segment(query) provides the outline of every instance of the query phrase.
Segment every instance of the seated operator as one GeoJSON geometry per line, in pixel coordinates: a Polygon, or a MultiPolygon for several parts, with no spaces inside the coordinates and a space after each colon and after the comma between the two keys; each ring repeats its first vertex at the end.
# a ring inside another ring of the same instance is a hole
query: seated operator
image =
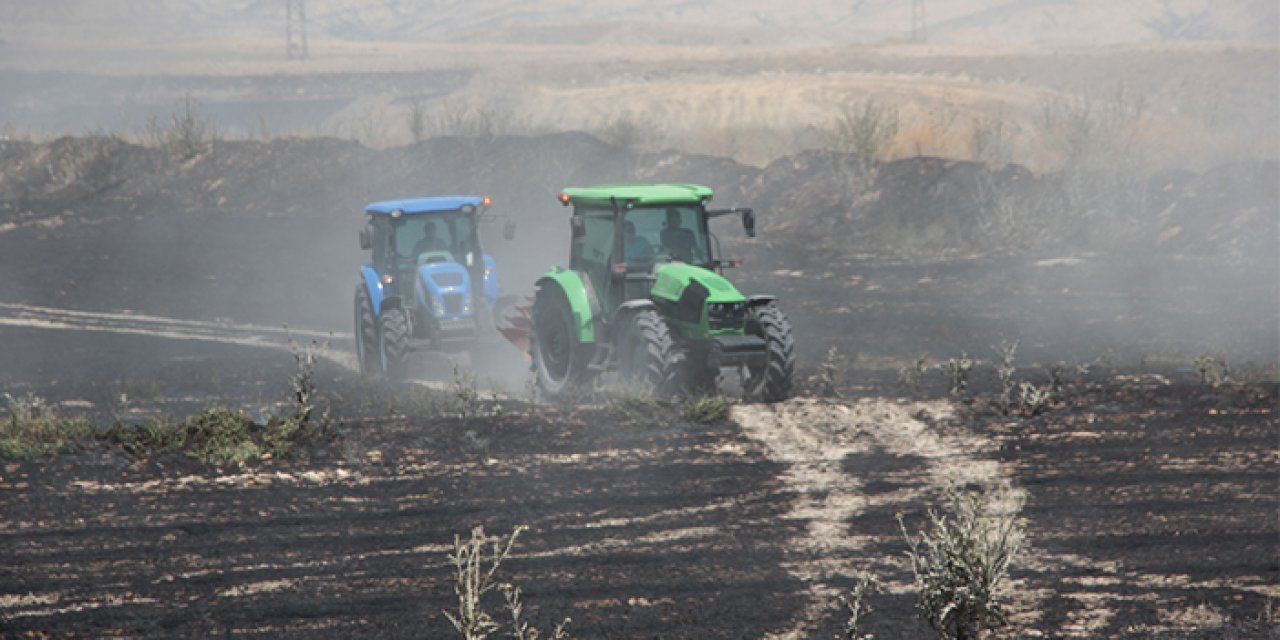
{"type": "Polygon", "coordinates": [[[423,227],[424,237],[415,243],[412,255],[416,258],[424,253],[439,251],[448,251],[448,246],[444,239],[437,236],[436,227],[434,222],[427,220],[423,227]]]}
{"type": "Polygon", "coordinates": [[[624,221],[624,256],[626,264],[633,266],[652,259],[653,248],[647,239],[637,234],[634,223],[630,221],[624,221]]]}
{"type": "Polygon", "coordinates": [[[693,232],[683,227],[681,223],[681,214],[676,208],[667,208],[666,213],[666,221],[660,235],[661,244],[667,254],[673,258],[681,260],[688,261],[692,259],[697,249],[696,244],[696,238],[693,232]]]}

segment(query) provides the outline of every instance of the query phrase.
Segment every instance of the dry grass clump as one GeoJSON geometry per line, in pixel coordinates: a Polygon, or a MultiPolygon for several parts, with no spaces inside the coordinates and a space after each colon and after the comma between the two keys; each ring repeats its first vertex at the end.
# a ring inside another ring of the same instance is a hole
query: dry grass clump
{"type": "MultiPolygon", "coordinates": [[[[454,569],[455,582],[454,587],[458,602],[456,610],[443,612],[457,632],[466,640],[483,640],[501,629],[501,625],[486,609],[482,601],[486,595],[496,590],[503,593],[506,608],[511,617],[512,637],[518,640],[536,640],[544,635],[536,628],[530,627],[523,617],[524,610],[520,589],[512,584],[498,581],[496,576],[500,567],[509,557],[517,539],[528,528],[522,525],[516,527],[504,540],[502,536],[488,537],[481,526],[473,528],[467,541],[455,534],[454,551],[448,555],[454,569]]],[[[553,629],[551,638],[558,640],[569,638],[566,629],[572,619],[566,617],[553,629]]]]}
{"type": "Polygon", "coordinates": [[[94,432],[90,423],[82,417],[65,418],[57,415],[56,410],[47,404],[43,398],[29,392],[16,397],[8,393],[0,395],[4,410],[9,414],[8,419],[0,423],[0,458],[13,459],[29,459],[52,455],[60,452],[75,443],[89,438],[94,432]]]}
{"type": "Polygon", "coordinates": [[[908,551],[915,577],[920,612],[941,637],[959,640],[976,640],[983,630],[1008,624],[1004,604],[1007,598],[1001,591],[1009,569],[1021,546],[1025,535],[1025,522],[1017,516],[1022,501],[1009,492],[964,491],[948,490],[947,514],[929,510],[927,527],[914,536],[909,533],[901,516],[899,522],[902,535],[910,547],[908,551]]]}

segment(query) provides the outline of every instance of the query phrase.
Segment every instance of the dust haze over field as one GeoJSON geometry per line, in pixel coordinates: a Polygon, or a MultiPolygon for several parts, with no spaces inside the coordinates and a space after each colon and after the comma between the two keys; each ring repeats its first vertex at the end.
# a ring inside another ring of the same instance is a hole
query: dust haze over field
{"type": "Polygon", "coordinates": [[[441,559],[453,533],[534,524],[515,570],[542,611],[574,615],[579,637],[830,637],[841,625],[831,598],[865,570],[887,581],[868,629],[881,639],[922,637],[894,512],[917,522],[947,482],[1011,487],[1027,496],[1031,556],[1016,568],[1012,626],[997,637],[1274,637],[1280,578],[1276,553],[1275,492],[1280,310],[1280,16],[1274,1],[927,0],[924,33],[913,32],[912,2],[513,2],[307,1],[308,56],[286,60],[284,0],[0,1],[0,392],[32,393],[103,422],[229,406],[254,414],[290,392],[288,336],[331,343],[319,377],[343,425],[338,441],[293,458],[210,471],[172,453],[141,461],[101,444],[43,461],[0,462],[0,535],[15,558],[0,565],[0,634],[85,632],[192,635],[234,630],[265,634],[444,637],[451,590],[441,559]],[[496,218],[481,228],[505,294],[528,296],[538,275],[568,260],[568,214],[555,197],[564,186],[663,181],[708,184],[718,206],[754,206],[760,237],[746,240],[736,218],[712,222],[725,254],[745,261],[726,274],[745,294],[775,293],[795,326],[805,396],[830,385],[843,399],[802,398],[775,405],[740,404],[715,425],[694,424],[681,412],[524,404],[529,360],[512,347],[494,358],[425,353],[414,377],[440,388],[459,383],[454,366],[506,394],[506,410],[478,418],[406,408],[395,389],[352,374],[351,326],[364,204],[391,198],[462,193],[493,195],[496,218]],[[1040,411],[1000,406],[996,346],[1015,341],[1022,391],[1060,386],[1040,411]],[[947,366],[972,358],[969,390],[956,393],[947,366]]]}

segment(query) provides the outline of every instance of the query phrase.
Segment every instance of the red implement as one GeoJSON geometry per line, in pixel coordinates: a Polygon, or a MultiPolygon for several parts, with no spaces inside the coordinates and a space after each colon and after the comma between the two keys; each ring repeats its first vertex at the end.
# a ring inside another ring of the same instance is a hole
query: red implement
{"type": "Polygon", "coordinates": [[[516,346],[523,352],[528,354],[530,346],[530,333],[532,329],[532,301],[528,300],[525,304],[515,305],[507,309],[501,318],[501,322],[496,329],[509,341],[516,346]]]}

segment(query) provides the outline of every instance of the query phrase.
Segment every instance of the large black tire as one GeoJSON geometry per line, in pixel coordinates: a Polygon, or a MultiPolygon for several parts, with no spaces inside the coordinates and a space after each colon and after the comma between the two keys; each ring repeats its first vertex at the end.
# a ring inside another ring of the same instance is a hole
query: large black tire
{"type": "Polygon", "coordinates": [[[531,351],[538,389],[550,397],[560,397],[589,383],[593,373],[587,368],[595,345],[579,343],[577,328],[574,323],[572,310],[564,293],[557,284],[548,284],[537,291],[532,312],[531,351]]]}
{"type": "Polygon", "coordinates": [[[618,348],[619,371],[624,385],[635,392],[667,395],[673,392],[679,364],[669,329],[664,320],[654,310],[641,310],[631,315],[623,332],[618,348]]]}
{"type": "Polygon", "coordinates": [[[376,374],[381,372],[381,366],[378,325],[366,287],[362,284],[357,284],[354,302],[354,333],[356,353],[361,372],[367,374],[376,374]]]}
{"type": "Polygon", "coordinates": [[[760,336],[766,341],[766,357],[763,365],[748,366],[744,382],[744,390],[749,401],[776,402],[787,399],[792,394],[796,357],[791,323],[779,308],[770,303],[750,310],[746,324],[747,334],[760,336]]]}
{"type": "Polygon", "coordinates": [[[410,326],[407,314],[403,309],[396,308],[383,311],[380,321],[380,341],[381,367],[382,373],[395,379],[404,376],[409,353],[410,326]]]}

